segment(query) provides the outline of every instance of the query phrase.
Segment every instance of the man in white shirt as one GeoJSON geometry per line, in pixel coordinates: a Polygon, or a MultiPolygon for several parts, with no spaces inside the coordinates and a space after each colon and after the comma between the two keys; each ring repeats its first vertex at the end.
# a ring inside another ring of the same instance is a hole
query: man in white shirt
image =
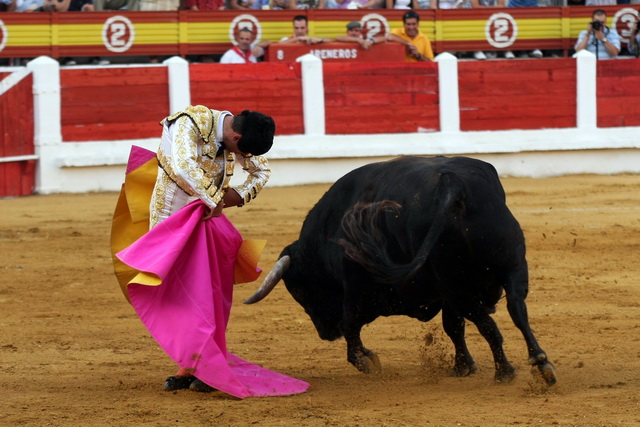
{"type": "Polygon", "coordinates": [[[220,64],[236,64],[255,63],[257,62],[257,58],[264,55],[264,48],[268,46],[271,42],[267,41],[261,41],[252,46],[253,31],[247,28],[243,28],[238,31],[237,43],[234,47],[223,54],[220,60],[220,64]]]}

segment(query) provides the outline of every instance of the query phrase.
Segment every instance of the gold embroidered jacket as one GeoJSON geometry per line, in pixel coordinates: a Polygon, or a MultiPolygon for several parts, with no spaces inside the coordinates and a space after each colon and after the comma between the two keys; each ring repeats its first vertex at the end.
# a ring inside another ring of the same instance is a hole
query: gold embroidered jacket
{"type": "MultiPolygon", "coordinates": [[[[161,124],[166,125],[171,124],[173,128],[171,141],[167,141],[163,138],[158,153],[158,161],[161,168],[181,189],[191,196],[197,197],[213,209],[221,200],[224,195],[224,190],[230,187],[229,183],[233,175],[236,160],[234,154],[226,150],[218,152],[223,135],[218,133],[218,122],[223,112],[209,109],[203,105],[189,107],[164,119],[161,124]]],[[[261,156],[240,159],[243,168],[249,175],[242,184],[231,187],[243,198],[244,203],[251,201],[265,185],[271,175],[267,159],[261,156]]]]}

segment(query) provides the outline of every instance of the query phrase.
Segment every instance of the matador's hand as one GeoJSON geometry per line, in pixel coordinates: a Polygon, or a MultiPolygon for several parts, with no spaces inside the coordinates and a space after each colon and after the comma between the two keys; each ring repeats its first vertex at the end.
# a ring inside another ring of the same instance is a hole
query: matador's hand
{"type": "Polygon", "coordinates": [[[202,219],[204,221],[208,220],[215,217],[220,217],[221,214],[224,207],[224,201],[220,201],[220,203],[213,209],[209,208],[206,210],[202,219]]]}

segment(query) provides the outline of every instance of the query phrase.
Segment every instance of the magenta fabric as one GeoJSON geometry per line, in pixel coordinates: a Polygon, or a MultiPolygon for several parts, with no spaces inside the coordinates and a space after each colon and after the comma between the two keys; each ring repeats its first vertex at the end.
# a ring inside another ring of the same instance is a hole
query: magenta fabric
{"type": "Polygon", "coordinates": [[[152,158],[156,157],[156,153],[138,146],[133,145],[131,148],[126,171],[124,172],[127,174],[141,166],[145,163],[152,158]]]}
{"type": "Polygon", "coordinates": [[[231,308],[236,255],[242,242],[241,235],[227,218],[223,216],[206,221],[201,220],[205,207],[201,201],[195,201],[163,221],[130,246],[117,254],[118,258],[136,270],[157,275],[163,283],[157,287],[133,283],[129,284],[128,291],[131,302],[138,315],[153,337],[163,349],[181,368],[190,370],[197,377],[212,387],[237,397],[287,395],[301,393],[308,389],[308,383],[263,368],[243,360],[227,351],[225,334],[231,308]]]}

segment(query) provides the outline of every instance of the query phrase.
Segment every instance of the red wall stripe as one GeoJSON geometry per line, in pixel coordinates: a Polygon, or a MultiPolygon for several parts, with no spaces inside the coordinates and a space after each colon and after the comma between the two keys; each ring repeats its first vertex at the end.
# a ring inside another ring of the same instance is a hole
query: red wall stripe
{"type": "MultiPolygon", "coordinates": [[[[0,157],[10,157],[34,154],[33,111],[33,94],[32,90],[33,82],[32,76],[29,75],[0,96],[0,157]]],[[[0,197],[25,195],[32,194],[35,185],[34,160],[29,161],[9,162],[0,163],[0,197]]]]}
{"type": "Polygon", "coordinates": [[[152,138],[160,135],[159,121],[169,113],[168,76],[166,67],[126,67],[124,68],[107,68],[69,69],[61,70],[62,136],[64,141],[83,141],[152,138]]]}

